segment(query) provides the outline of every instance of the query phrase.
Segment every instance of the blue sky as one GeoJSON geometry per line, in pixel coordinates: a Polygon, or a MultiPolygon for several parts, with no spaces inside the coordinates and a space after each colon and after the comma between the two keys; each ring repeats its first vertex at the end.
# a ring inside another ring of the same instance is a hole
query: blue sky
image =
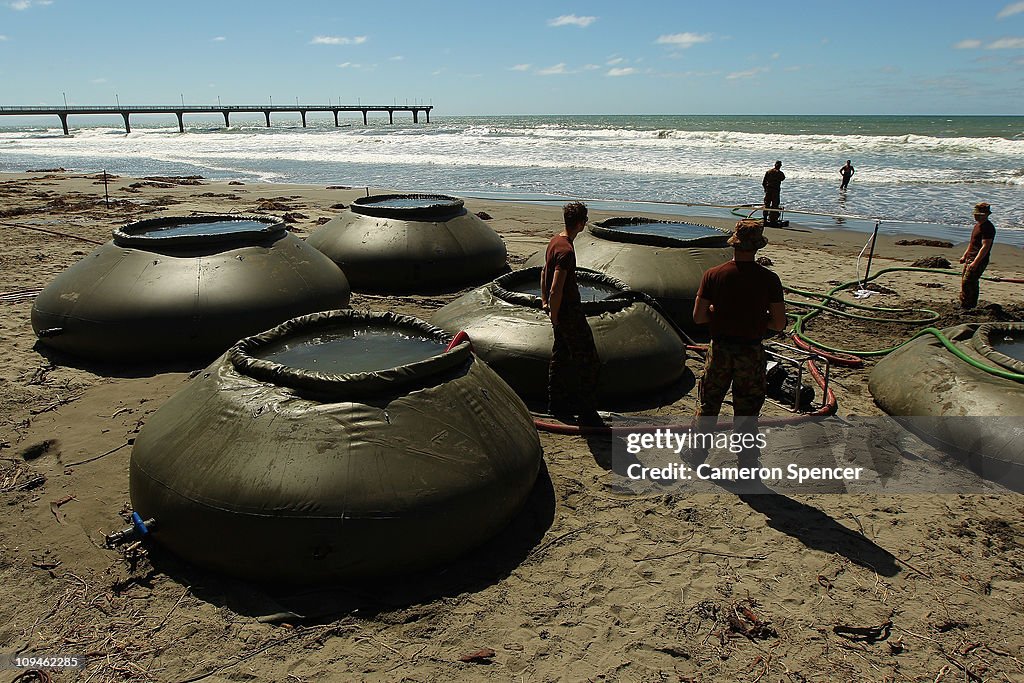
{"type": "Polygon", "coordinates": [[[497,3],[460,1],[304,2],[0,0],[0,105],[61,105],[64,95],[77,104],[155,104],[185,103],[214,104],[294,103],[433,103],[436,115],[555,114],[1024,114],[1024,2],[873,0],[838,2],[532,2],[497,3]]]}

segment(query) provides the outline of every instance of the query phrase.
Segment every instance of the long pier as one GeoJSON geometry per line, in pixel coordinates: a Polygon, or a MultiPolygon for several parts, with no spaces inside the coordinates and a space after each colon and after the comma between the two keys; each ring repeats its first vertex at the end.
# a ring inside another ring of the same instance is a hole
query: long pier
{"type": "Polygon", "coordinates": [[[394,124],[394,112],[411,112],[414,124],[419,122],[419,113],[425,113],[426,123],[430,122],[431,105],[253,105],[181,106],[175,105],[161,106],[69,106],[59,107],[37,106],[0,106],[0,115],[13,116],[54,115],[59,117],[65,135],[69,135],[68,117],[73,114],[118,114],[123,118],[126,133],[131,133],[130,114],[176,114],[180,132],[184,133],[184,114],[217,113],[223,114],[225,127],[230,127],[230,113],[264,113],[267,128],[271,126],[271,113],[280,112],[300,113],[303,127],[307,125],[306,116],[308,112],[333,112],[335,126],[339,126],[339,112],[362,112],[364,126],[368,124],[368,112],[388,112],[390,124],[394,124]]]}

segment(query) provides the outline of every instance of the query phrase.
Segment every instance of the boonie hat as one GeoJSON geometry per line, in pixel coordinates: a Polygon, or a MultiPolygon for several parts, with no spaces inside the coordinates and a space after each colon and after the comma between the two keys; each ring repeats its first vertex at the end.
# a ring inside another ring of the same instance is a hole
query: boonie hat
{"type": "Polygon", "coordinates": [[[739,220],[735,225],[733,235],[728,239],[728,243],[736,249],[751,251],[755,251],[762,248],[767,245],[768,240],[763,234],[763,226],[760,221],[749,219],[739,220]]]}
{"type": "Polygon", "coordinates": [[[991,214],[991,208],[989,203],[985,202],[980,202],[975,205],[973,212],[975,214],[983,214],[987,215],[991,214]]]}

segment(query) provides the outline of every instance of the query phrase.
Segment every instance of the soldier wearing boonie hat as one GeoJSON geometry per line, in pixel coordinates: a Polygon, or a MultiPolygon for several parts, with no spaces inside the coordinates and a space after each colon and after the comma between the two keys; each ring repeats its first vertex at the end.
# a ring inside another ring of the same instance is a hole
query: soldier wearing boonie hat
{"type": "Polygon", "coordinates": [[[960,306],[965,309],[971,309],[977,306],[980,289],[980,280],[989,262],[989,258],[995,235],[995,228],[988,218],[991,213],[991,206],[986,202],[981,202],[974,205],[973,214],[975,222],[967,247],[960,261],[964,266],[962,276],[960,299],[960,306]]]}
{"type": "MultiPolygon", "coordinates": [[[[709,325],[711,339],[705,359],[705,369],[698,385],[698,405],[695,422],[699,433],[712,432],[730,384],[732,390],[736,432],[756,433],[758,416],[765,399],[766,354],[761,342],[768,330],[781,331],[785,326],[785,307],[782,283],[777,274],[755,262],[755,253],[768,243],[759,220],[738,221],[728,242],[734,249],[734,259],[706,271],[702,279],[693,310],[694,322],[709,325]]],[[[741,454],[742,465],[756,462],[758,455],[756,448],[741,454]]],[[[694,460],[706,458],[706,449],[695,449],[694,460]]]]}

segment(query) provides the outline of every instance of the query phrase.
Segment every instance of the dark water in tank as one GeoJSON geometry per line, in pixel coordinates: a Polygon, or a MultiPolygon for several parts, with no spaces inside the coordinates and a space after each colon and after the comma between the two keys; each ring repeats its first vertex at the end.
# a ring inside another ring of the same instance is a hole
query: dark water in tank
{"type": "Polygon", "coordinates": [[[445,345],[431,339],[419,336],[404,330],[365,325],[349,328],[317,331],[297,335],[273,344],[254,354],[258,358],[278,363],[289,367],[334,374],[370,372],[388,369],[437,356],[444,351],[445,345]]]}
{"type": "Polygon", "coordinates": [[[1016,335],[1012,336],[1004,334],[1002,337],[996,336],[992,339],[992,345],[994,350],[1004,354],[1019,361],[1024,362],[1024,335],[1016,335]]]}
{"type": "MultiPolygon", "coordinates": [[[[579,282],[579,288],[582,302],[603,301],[612,295],[620,292],[620,290],[611,286],[595,283],[579,282]]],[[[541,293],[540,283],[539,282],[524,282],[507,287],[509,290],[539,297],[541,293]]]]}
{"type": "Polygon", "coordinates": [[[447,198],[431,198],[397,197],[378,201],[366,202],[359,202],[356,206],[369,206],[385,208],[410,209],[419,209],[436,206],[445,206],[454,207],[458,204],[456,200],[447,198]]]}
{"type": "Polygon", "coordinates": [[[148,228],[143,231],[132,233],[157,238],[166,238],[186,236],[221,235],[264,230],[268,227],[267,223],[249,220],[224,220],[211,222],[184,223],[148,228]]]}
{"type": "Polygon", "coordinates": [[[723,231],[710,227],[681,222],[663,223],[649,223],[632,224],[620,225],[609,225],[607,229],[633,234],[644,234],[660,236],[683,240],[689,240],[711,236],[724,236],[723,231]]]}

